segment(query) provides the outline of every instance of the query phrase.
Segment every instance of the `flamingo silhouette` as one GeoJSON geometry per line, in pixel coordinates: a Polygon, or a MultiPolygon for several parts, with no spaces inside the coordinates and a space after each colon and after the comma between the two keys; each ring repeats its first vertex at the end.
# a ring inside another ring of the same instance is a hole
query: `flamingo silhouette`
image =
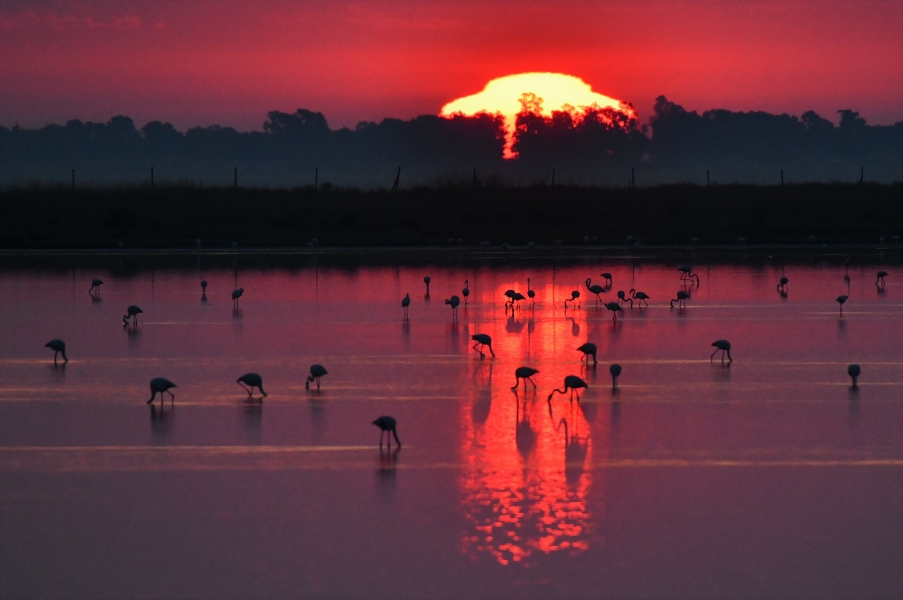
{"type": "Polygon", "coordinates": [[[840,314],[842,314],[842,312],[843,306],[848,299],[848,295],[841,295],[836,298],[836,302],[838,302],[840,306],[840,314]]]}
{"type": "Polygon", "coordinates": [[[782,276],[779,281],[777,286],[777,290],[781,293],[786,293],[789,280],[786,276],[782,276]]]}
{"type": "Polygon", "coordinates": [[[55,351],[54,358],[54,363],[57,364],[57,356],[61,353],[64,359],[64,363],[68,363],[68,359],[66,355],[66,345],[64,341],[60,339],[52,339],[44,346],[51,349],[55,351]]]}
{"type": "Polygon", "coordinates": [[[89,294],[94,293],[99,295],[100,291],[100,287],[104,282],[98,278],[93,278],[91,287],[89,290],[89,294]]]}
{"type": "Polygon", "coordinates": [[[317,364],[313,364],[310,368],[310,374],[306,380],[305,388],[309,390],[310,383],[316,381],[318,390],[320,387],[320,378],[323,376],[328,375],[328,371],[321,365],[317,364]]]}
{"type": "Polygon", "coordinates": [[[406,293],[405,297],[401,301],[401,306],[403,309],[403,313],[406,317],[408,315],[408,311],[411,301],[409,294],[410,293],[406,293]]]}
{"type": "Polygon", "coordinates": [[[138,319],[137,315],[143,313],[142,309],[136,305],[131,305],[127,307],[127,314],[123,316],[123,322],[126,326],[129,322],[129,319],[133,317],[133,324],[136,325],[138,324],[138,319]]]}
{"type": "Polygon", "coordinates": [[[860,366],[857,364],[850,364],[847,370],[848,374],[852,379],[852,386],[854,389],[857,388],[857,378],[860,376],[861,370],[860,366]]]}
{"type": "Polygon", "coordinates": [[[722,351],[721,361],[723,364],[725,355],[726,355],[730,362],[732,362],[732,358],[730,353],[731,347],[731,343],[726,340],[717,340],[710,345],[716,348],[713,352],[710,358],[710,362],[714,356],[719,350],[722,351]]]}
{"type": "Polygon", "coordinates": [[[431,277],[426,275],[423,279],[423,280],[426,286],[426,296],[429,296],[430,292],[430,287],[431,277]]]}
{"type": "Polygon", "coordinates": [[[515,385],[510,389],[515,390],[518,388],[520,380],[523,379],[525,391],[527,388],[527,379],[534,385],[535,390],[537,386],[531,377],[534,375],[539,373],[539,371],[530,367],[523,366],[516,369],[515,373],[516,379],[515,385]]]}
{"type": "Polygon", "coordinates": [[[607,287],[610,288],[613,284],[612,276],[610,273],[606,272],[599,275],[602,277],[607,281],[607,287]]]}
{"type": "Polygon", "coordinates": [[[535,305],[535,292],[531,287],[531,281],[529,277],[527,280],[528,284],[528,288],[527,293],[528,298],[531,299],[531,303],[535,305]]]}
{"type": "Polygon", "coordinates": [[[473,347],[474,350],[480,351],[481,361],[484,357],[483,347],[488,347],[493,357],[495,357],[494,350],[493,352],[491,344],[492,342],[491,338],[488,334],[478,333],[471,336],[471,339],[476,342],[473,347]]]}
{"type": "Polygon", "coordinates": [[[171,397],[171,405],[174,401],[174,394],[169,390],[176,387],[175,384],[166,378],[159,377],[157,378],[153,378],[150,382],[150,389],[152,393],[151,399],[147,401],[147,404],[152,404],[158,392],[160,394],[161,402],[161,408],[164,400],[164,392],[169,394],[171,397]]]}
{"type": "Polygon", "coordinates": [[[597,348],[596,344],[590,342],[586,342],[576,349],[577,351],[582,352],[581,362],[588,364],[587,356],[592,356],[594,365],[597,364],[596,358],[597,356],[597,348]]]}
{"type": "Polygon", "coordinates": [[[679,308],[685,308],[685,303],[687,299],[690,299],[690,294],[686,291],[681,290],[677,292],[677,297],[669,302],[672,309],[676,301],[679,308]]]}
{"type": "Polygon", "coordinates": [[[621,366],[616,363],[610,366],[609,370],[612,377],[613,383],[612,387],[613,391],[617,389],[617,379],[620,375],[622,370],[621,366]]]}
{"type": "Polygon", "coordinates": [[[649,296],[645,293],[641,291],[636,291],[633,287],[630,291],[632,298],[637,300],[641,307],[644,302],[648,308],[648,302],[649,296]]]}
{"type": "Polygon", "coordinates": [[[372,422],[372,423],[380,429],[380,438],[379,447],[382,448],[383,434],[386,433],[387,447],[391,447],[391,439],[388,438],[388,433],[391,433],[394,437],[398,448],[400,448],[401,444],[397,434],[397,422],[395,418],[390,416],[381,416],[372,422]]]}
{"type": "Polygon", "coordinates": [[[233,302],[233,308],[238,309],[239,299],[242,295],[244,291],[242,287],[233,291],[231,295],[233,302]]]}
{"type": "Polygon", "coordinates": [[[698,287],[699,283],[699,278],[697,274],[692,273],[693,267],[689,265],[683,265],[676,270],[680,271],[682,273],[681,278],[682,281],[686,280],[690,280],[695,278],[695,282],[698,287]]]}
{"type": "Polygon", "coordinates": [[[601,305],[602,300],[599,294],[603,293],[607,290],[601,286],[597,284],[591,284],[591,279],[587,278],[585,282],[587,289],[592,293],[596,295],[597,299],[596,303],[601,305]]]}
{"type": "Polygon", "coordinates": [[[580,296],[580,292],[577,290],[573,290],[571,293],[571,298],[567,299],[565,299],[564,304],[565,309],[568,308],[567,303],[569,302],[576,303],[576,301],[580,296]]]}
{"type": "Polygon", "coordinates": [[[464,289],[463,287],[462,293],[464,300],[465,306],[467,305],[469,294],[470,296],[469,284],[469,280],[465,280],[464,289]]]}
{"type": "Polygon", "coordinates": [[[626,293],[622,290],[617,291],[618,302],[619,304],[624,303],[629,301],[631,309],[633,307],[633,299],[626,296],[626,293]]]}
{"type": "Polygon", "coordinates": [[[259,374],[251,372],[253,373],[247,373],[238,378],[236,381],[240,386],[248,392],[248,396],[251,397],[254,386],[258,388],[263,396],[266,398],[267,394],[262,387],[262,378],[259,374]]]}
{"type": "Polygon", "coordinates": [[[445,299],[445,304],[451,306],[453,313],[453,320],[457,318],[457,308],[460,303],[460,298],[454,294],[450,299],[445,299]]]}
{"type": "Polygon", "coordinates": [[[560,390],[554,389],[547,398],[547,402],[550,402],[555,393],[565,394],[569,389],[571,393],[570,398],[572,402],[575,394],[579,403],[580,398],[578,389],[587,389],[588,387],[585,381],[579,377],[572,375],[567,375],[564,380],[564,388],[560,390]]]}
{"type": "Polygon", "coordinates": [[[613,313],[613,321],[616,321],[619,312],[623,313],[623,310],[618,302],[609,302],[605,304],[605,308],[606,308],[613,313]]]}
{"type": "Polygon", "coordinates": [[[883,270],[879,270],[877,273],[877,278],[875,284],[877,286],[882,287],[884,287],[885,283],[884,277],[885,278],[888,274],[887,272],[883,270]],[[880,286],[879,286],[879,282],[880,282],[880,286]]]}

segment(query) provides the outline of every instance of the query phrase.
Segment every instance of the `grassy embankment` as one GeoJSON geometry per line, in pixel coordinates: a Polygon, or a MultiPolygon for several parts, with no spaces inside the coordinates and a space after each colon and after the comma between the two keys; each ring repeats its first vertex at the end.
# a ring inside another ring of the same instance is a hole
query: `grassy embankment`
{"type": "Polygon", "coordinates": [[[392,246],[447,245],[449,238],[462,238],[468,246],[483,241],[516,244],[582,243],[584,236],[597,236],[598,244],[623,245],[628,235],[642,240],[643,244],[684,245],[696,236],[701,244],[732,244],[742,235],[748,244],[805,244],[811,235],[820,243],[876,243],[880,235],[888,238],[903,233],[903,183],[888,185],[809,184],[765,187],[737,185],[713,186],[677,185],[632,189],[606,189],[560,186],[411,189],[398,192],[345,190],[212,188],[180,186],[158,188],[132,187],[70,190],[64,187],[11,189],[0,192],[0,249],[115,248],[120,241],[128,248],[193,248],[198,237],[205,249],[230,245],[282,247],[300,246],[317,237],[321,246],[392,246]]]}

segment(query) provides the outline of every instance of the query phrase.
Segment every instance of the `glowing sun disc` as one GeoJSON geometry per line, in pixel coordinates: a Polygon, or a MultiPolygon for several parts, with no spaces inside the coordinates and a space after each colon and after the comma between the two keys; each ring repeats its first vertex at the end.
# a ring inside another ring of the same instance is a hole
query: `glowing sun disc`
{"type": "Polygon", "coordinates": [[[511,148],[517,113],[522,109],[520,99],[524,93],[533,93],[543,99],[541,114],[548,116],[555,110],[560,110],[566,105],[579,108],[595,104],[602,108],[622,109],[622,101],[592,91],[591,86],[578,77],[559,73],[539,72],[533,72],[505,76],[489,81],[481,92],[457,99],[443,106],[439,116],[450,117],[456,114],[471,116],[482,112],[503,114],[505,120],[506,134],[505,158],[514,158],[511,148]]]}

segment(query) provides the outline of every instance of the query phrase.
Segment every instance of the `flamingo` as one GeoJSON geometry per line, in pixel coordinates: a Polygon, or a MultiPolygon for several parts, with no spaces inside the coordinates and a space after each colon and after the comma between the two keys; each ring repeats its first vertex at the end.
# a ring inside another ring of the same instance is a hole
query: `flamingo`
{"type": "Polygon", "coordinates": [[[877,273],[877,278],[875,284],[877,286],[879,286],[879,281],[882,288],[885,284],[884,278],[889,274],[887,272],[883,270],[879,270],[877,273]]]}
{"type": "MultiPolygon", "coordinates": [[[[397,424],[396,419],[390,416],[380,416],[371,423],[381,429],[379,447],[382,448],[383,437],[383,433],[390,432],[394,437],[399,449],[401,444],[397,434],[397,424]]],[[[391,439],[389,439],[387,434],[387,447],[390,447],[391,443],[391,439]]]]}
{"type": "Polygon", "coordinates": [[[619,303],[615,302],[609,302],[604,305],[608,310],[613,312],[613,321],[617,321],[618,312],[624,313],[619,303]]]}
{"type": "Polygon", "coordinates": [[[641,291],[636,291],[633,287],[630,291],[632,298],[637,300],[639,305],[643,305],[640,303],[645,303],[648,308],[648,301],[649,297],[646,293],[641,291]]]}
{"type": "Polygon", "coordinates": [[[504,294],[508,299],[505,303],[506,310],[509,304],[513,304],[513,297],[516,293],[513,289],[509,289],[504,292],[504,294]]]}
{"type": "Polygon", "coordinates": [[[233,307],[238,308],[239,299],[242,295],[244,291],[242,287],[233,291],[231,296],[233,300],[233,307]]]}
{"type": "Polygon", "coordinates": [[[678,308],[685,308],[685,303],[687,299],[690,299],[690,294],[685,291],[681,290],[677,292],[677,297],[670,302],[671,308],[673,308],[674,303],[678,301],[678,308]]]}
{"type": "Polygon", "coordinates": [[[617,378],[621,375],[622,368],[619,364],[615,363],[610,366],[609,370],[613,380],[613,388],[612,386],[613,391],[617,389],[617,378]]]}
{"type": "Polygon", "coordinates": [[[208,285],[208,284],[207,280],[201,280],[200,285],[201,283],[202,290],[202,294],[204,294],[206,293],[206,289],[208,285]]]}
{"type": "Polygon", "coordinates": [[[406,293],[405,297],[401,300],[401,306],[403,309],[404,316],[408,314],[408,309],[410,305],[411,301],[409,294],[410,293],[406,293]]]}
{"type": "Polygon", "coordinates": [[[515,307],[517,302],[526,299],[524,295],[518,292],[514,292],[514,293],[511,297],[511,305],[512,311],[515,307]]]}
{"type": "Polygon", "coordinates": [[[430,287],[431,277],[426,275],[423,279],[423,280],[426,286],[426,295],[429,296],[430,292],[430,287]]]}
{"type": "Polygon", "coordinates": [[[99,294],[100,290],[100,286],[104,283],[101,279],[97,278],[93,278],[91,287],[88,294],[93,293],[99,294]]]}
{"type": "Polygon", "coordinates": [[[676,270],[680,271],[682,273],[681,280],[687,280],[695,278],[696,285],[699,286],[699,278],[697,274],[692,273],[693,267],[689,265],[683,265],[676,270]]]}
{"type": "Polygon", "coordinates": [[[476,342],[473,347],[474,350],[480,351],[481,361],[484,357],[483,347],[488,347],[493,357],[495,357],[494,351],[492,349],[491,342],[491,337],[487,334],[478,333],[471,336],[471,339],[476,342]],[[481,348],[477,348],[478,345],[481,348]]]}
{"type": "Polygon", "coordinates": [[[782,293],[786,293],[789,280],[786,276],[782,276],[779,281],[779,283],[776,290],[782,293]]]}
{"type": "Polygon", "coordinates": [[[571,293],[571,298],[564,300],[564,304],[565,310],[568,306],[567,305],[568,302],[572,302],[576,303],[576,301],[580,296],[580,292],[577,290],[573,290],[571,293]]]}
{"type": "Polygon", "coordinates": [[[850,364],[847,370],[848,374],[852,379],[852,387],[857,389],[857,379],[861,372],[861,367],[857,364],[850,364]]]}
{"type": "Polygon", "coordinates": [[[532,305],[533,304],[535,304],[535,292],[531,287],[530,278],[527,279],[528,284],[528,288],[527,295],[529,299],[530,297],[532,305]]]}
{"type": "Polygon", "coordinates": [[[583,357],[581,358],[581,362],[586,362],[588,365],[587,356],[591,355],[595,364],[593,365],[597,364],[596,358],[597,354],[597,348],[595,344],[590,342],[587,342],[577,348],[577,352],[578,351],[583,353],[583,357]]]}
{"type": "Polygon", "coordinates": [[[450,305],[453,311],[453,319],[456,319],[456,310],[460,303],[460,298],[454,294],[450,299],[446,299],[445,302],[446,305],[450,305]]]}
{"type": "Polygon", "coordinates": [[[585,283],[588,290],[593,293],[597,296],[597,303],[602,303],[601,297],[598,294],[603,293],[607,290],[601,286],[597,284],[591,284],[591,279],[587,278],[585,283]]]}
{"type": "Polygon", "coordinates": [[[848,300],[848,296],[846,295],[841,295],[836,298],[836,302],[838,302],[840,306],[840,314],[842,314],[842,310],[844,303],[848,300]]]}
{"type": "Polygon", "coordinates": [[[618,290],[617,295],[619,304],[629,301],[632,309],[633,307],[633,299],[626,296],[625,292],[622,290],[618,290]]]}
{"type": "Polygon", "coordinates": [[[607,281],[607,287],[609,288],[611,287],[613,283],[612,276],[610,273],[606,272],[605,273],[601,273],[600,276],[607,281]]]}
{"type": "Polygon", "coordinates": [[[723,364],[725,353],[731,363],[732,362],[732,358],[730,353],[731,345],[729,341],[725,340],[717,340],[710,345],[716,348],[712,354],[709,360],[713,359],[714,356],[719,350],[722,351],[721,361],[723,364]]]}
{"type": "Polygon", "coordinates": [[[468,298],[470,294],[469,285],[469,280],[465,280],[464,289],[463,287],[462,294],[464,299],[465,307],[467,304],[468,298]]]}
{"type": "Polygon", "coordinates": [[[515,373],[516,379],[515,385],[511,389],[515,391],[518,387],[520,379],[524,380],[525,391],[527,388],[527,379],[534,385],[535,390],[537,386],[531,377],[534,375],[539,373],[539,371],[530,367],[523,366],[516,369],[515,373]]]}
{"type": "Polygon", "coordinates": [[[266,398],[267,394],[262,387],[262,378],[259,374],[251,372],[253,373],[247,373],[238,378],[236,381],[240,386],[248,392],[248,396],[251,397],[254,386],[258,388],[263,396],[266,398]]]}
{"type": "Polygon", "coordinates": [[[136,305],[131,305],[127,307],[127,314],[123,316],[123,323],[128,324],[130,318],[134,317],[133,324],[137,325],[138,321],[137,315],[143,313],[142,309],[136,305]]]}
{"type": "Polygon", "coordinates": [[[305,387],[309,390],[309,386],[311,382],[316,381],[318,390],[320,387],[320,378],[328,374],[327,370],[321,365],[317,364],[313,364],[310,368],[310,374],[306,381],[305,387]]]}
{"type": "Polygon", "coordinates": [[[54,358],[54,363],[57,364],[57,356],[61,353],[64,359],[64,362],[67,363],[68,359],[66,355],[66,345],[64,341],[60,339],[53,339],[44,346],[51,349],[55,351],[54,358]]]}
{"type": "Polygon", "coordinates": [[[587,389],[588,387],[585,381],[579,377],[572,375],[567,375],[564,380],[564,388],[561,390],[556,389],[551,392],[546,401],[550,402],[555,393],[565,394],[569,389],[571,392],[571,401],[576,393],[578,403],[580,399],[578,390],[582,388],[587,389]]]}
{"type": "Polygon", "coordinates": [[[150,387],[152,394],[151,399],[147,401],[147,404],[151,404],[154,400],[157,393],[159,393],[161,398],[161,407],[164,400],[164,392],[169,394],[171,397],[171,403],[174,403],[174,395],[169,389],[177,387],[174,383],[163,377],[152,378],[150,382],[150,387]]]}

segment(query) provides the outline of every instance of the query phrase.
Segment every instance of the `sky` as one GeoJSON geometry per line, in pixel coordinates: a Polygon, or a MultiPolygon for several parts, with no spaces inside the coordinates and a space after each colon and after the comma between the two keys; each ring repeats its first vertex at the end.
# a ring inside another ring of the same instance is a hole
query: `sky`
{"type": "Polygon", "coordinates": [[[105,121],[119,113],[132,117],[139,126],[151,120],[170,121],[179,128],[218,124],[259,131],[268,111],[304,108],[325,113],[331,127],[354,126],[358,121],[439,113],[444,103],[479,92],[492,78],[529,71],[561,72],[582,78],[596,92],[634,104],[642,122],[648,120],[656,96],[663,95],[688,109],[760,110],[798,115],[811,109],[836,122],[838,109],[853,108],[874,125],[903,121],[903,0],[558,0],[549,3],[526,0],[373,0],[369,1],[167,0],[2,0],[0,12],[0,125],[33,127],[75,119],[105,121]]]}

